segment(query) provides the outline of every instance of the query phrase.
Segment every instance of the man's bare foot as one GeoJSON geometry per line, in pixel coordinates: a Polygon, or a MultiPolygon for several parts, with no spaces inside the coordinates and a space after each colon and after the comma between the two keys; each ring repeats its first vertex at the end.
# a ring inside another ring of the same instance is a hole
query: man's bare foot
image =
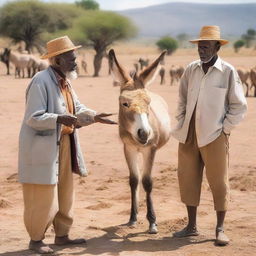
{"type": "Polygon", "coordinates": [[[174,233],[173,232],[173,237],[182,238],[182,237],[197,236],[199,235],[199,232],[198,232],[196,227],[192,228],[186,227],[180,231],[178,231],[174,233]]]}
{"type": "Polygon", "coordinates": [[[224,229],[222,228],[216,228],[216,245],[223,245],[221,246],[229,244],[229,240],[230,241],[226,234],[224,233],[224,229]]]}
{"type": "Polygon", "coordinates": [[[53,250],[47,245],[42,242],[42,240],[38,241],[36,241],[30,240],[29,247],[29,249],[34,251],[35,252],[40,254],[44,254],[53,253],[53,250]]]}
{"type": "Polygon", "coordinates": [[[82,238],[76,239],[71,239],[67,236],[64,236],[60,237],[56,236],[55,238],[55,242],[53,242],[57,245],[67,245],[82,244],[86,244],[86,240],[82,238]]]}

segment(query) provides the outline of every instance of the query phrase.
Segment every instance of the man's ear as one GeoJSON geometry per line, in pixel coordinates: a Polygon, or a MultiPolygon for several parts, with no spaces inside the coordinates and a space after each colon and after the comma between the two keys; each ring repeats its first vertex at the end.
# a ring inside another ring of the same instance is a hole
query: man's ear
{"type": "Polygon", "coordinates": [[[218,41],[217,40],[216,47],[216,51],[218,52],[219,51],[221,47],[221,43],[218,41]]]}

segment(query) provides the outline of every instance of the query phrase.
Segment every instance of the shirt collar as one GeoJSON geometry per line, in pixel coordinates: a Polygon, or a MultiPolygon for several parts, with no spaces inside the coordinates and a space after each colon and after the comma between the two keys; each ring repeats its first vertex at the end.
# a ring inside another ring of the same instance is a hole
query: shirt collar
{"type": "MultiPolygon", "coordinates": [[[[218,57],[216,61],[212,67],[214,67],[221,71],[222,73],[223,70],[222,65],[222,61],[220,57],[218,57]]],[[[202,61],[198,60],[197,64],[196,62],[196,67],[201,67],[202,69],[202,61]]]]}

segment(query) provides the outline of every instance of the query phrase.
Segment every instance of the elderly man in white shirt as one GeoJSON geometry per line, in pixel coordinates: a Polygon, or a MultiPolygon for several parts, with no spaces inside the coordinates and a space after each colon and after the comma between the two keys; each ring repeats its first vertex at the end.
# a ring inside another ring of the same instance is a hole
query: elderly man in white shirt
{"type": "Polygon", "coordinates": [[[225,245],[229,243],[229,239],[224,232],[224,221],[229,198],[228,167],[229,136],[232,129],[237,126],[244,116],[247,109],[247,105],[240,79],[234,67],[218,57],[217,53],[222,45],[227,44],[227,40],[221,39],[220,34],[220,30],[218,26],[204,26],[201,30],[199,39],[189,41],[198,44],[198,51],[200,59],[189,64],[184,73],[180,82],[179,97],[177,116],[178,123],[172,134],[179,141],[178,160],[178,174],[181,198],[182,202],[187,206],[188,220],[187,226],[183,229],[173,234],[176,237],[180,237],[195,236],[199,234],[197,230],[196,220],[197,206],[199,205],[201,189],[202,177],[204,166],[206,170],[206,175],[213,195],[215,211],[217,216],[216,235],[216,245],[225,245]]]}

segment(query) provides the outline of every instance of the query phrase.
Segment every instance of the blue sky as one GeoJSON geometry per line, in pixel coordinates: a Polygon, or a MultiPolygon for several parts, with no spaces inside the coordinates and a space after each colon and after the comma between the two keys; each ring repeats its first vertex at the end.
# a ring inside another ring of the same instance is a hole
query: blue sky
{"type": "MultiPolygon", "coordinates": [[[[152,5],[156,5],[164,3],[173,2],[188,2],[203,3],[218,4],[239,3],[256,3],[256,0],[180,0],[182,1],[176,0],[126,0],[95,0],[100,4],[100,8],[104,10],[122,10],[127,9],[144,7],[152,5]]],[[[43,1],[52,2],[75,2],[75,0],[45,0],[43,1]]],[[[12,0],[0,0],[0,5],[10,1],[12,0]]]]}

